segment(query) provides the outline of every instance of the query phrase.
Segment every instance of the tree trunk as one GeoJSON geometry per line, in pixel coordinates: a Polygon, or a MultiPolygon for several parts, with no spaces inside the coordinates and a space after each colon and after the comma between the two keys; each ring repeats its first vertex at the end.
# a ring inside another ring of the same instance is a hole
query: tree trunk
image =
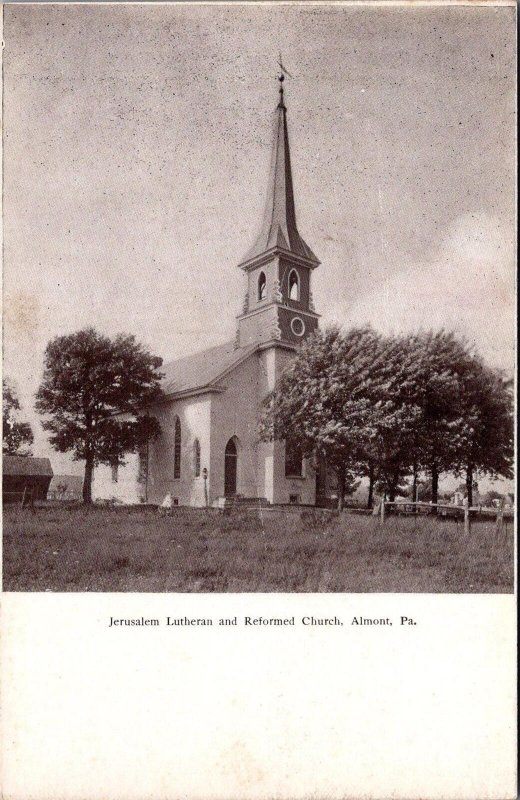
{"type": "Polygon", "coordinates": [[[473,504],[473,464],[468,464],[466,470],[466,483],[467,499],[468,505],[470,508],[473,504]]]}
{"type": "Polygon", "coordinates": [[[396,498],[397,491],[399,483],[399,470],[395,470],[392,475],[388,489],[388,499],[390,502],[394,502],[396,498]]]}
{"type": "Polygon", "coordinates": [[[86,459],[83,486],[83,504],[92,504],[92,481],[94,465],[92,456],[88,454],[86,459]]]}
{"type": "Polygon", "coordinates": [[[368,478],[369,476],[369,484],[367,504],[367,509],[371,509],[373,506],[373,500],[375,477],[375,472],[373,464],[370,464],[368,478]]]}
{"type": "Polygon", "coordinates": [[[438,503],[438,494],[439,476],[436,462],[431,465],[431,481],[432,485],[431,489],[432,497],[432,503],[434,504],[438,503]]]}
{"type": "Polygon", "coordinates": [[[341,470],[337,470],[338,488],[338,502],[337,506],[338,512],[342,512],[344,504],[345,484],[345,473],[344,469],[339,469],[341,470]]]}
{"type": "Polygon", "coordinates": [[[416,503],[418,499],[417,496],[418,472],[417,464],[413,464],[413,479],[412,498],[412,502],[416,503]]]}

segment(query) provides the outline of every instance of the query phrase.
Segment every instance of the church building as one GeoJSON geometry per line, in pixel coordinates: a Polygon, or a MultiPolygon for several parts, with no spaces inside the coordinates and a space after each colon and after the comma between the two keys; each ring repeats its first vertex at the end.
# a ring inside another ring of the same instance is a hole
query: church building
{"type": "Polygon", "coordinates": [[[294,356],[301,342],[317,328],[319,316],[314,309],[311,290],[311,275],[320,262],[297,230],[283,80],[280,75],[280,99],[276,110],[272,160],[265,210],[259,234],[254,244],[238,266],[245,274],[247,286],[243,309],[238,318],[235,340],[162,365],[164,400],[149,411],[160,421],[161,435],[139,454],[127,456],[125,466],[97,467],[94,478],[93,493],[94,499],[115,499],[130,503],[161,503],[169,492],[174,505],[225,506],[237,498],[255,499],[259,503],[286,504],[291,503],[314,504],[316,499],[316,474],[311,464],[283,442],[261,442],[258,427],[263,401],[294,356]]]}

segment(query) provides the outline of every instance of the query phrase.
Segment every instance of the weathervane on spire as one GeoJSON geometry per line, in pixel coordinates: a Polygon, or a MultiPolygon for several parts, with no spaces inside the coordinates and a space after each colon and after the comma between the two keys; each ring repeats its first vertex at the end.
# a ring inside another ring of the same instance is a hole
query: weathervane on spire
{"type": "Polygon", "coordinates": [[[279,108],[285,108],[284,103],[284,94],[283,83],[285,79],[285,75],[291,78],[293,77],[289,72],[283,65],[281,52],[280,51],[279,56],[278,64],[280,68],[280,74],[278,75],[278,79],[280,83],[280,90],[279,88],[280,97],[279,108]]]}

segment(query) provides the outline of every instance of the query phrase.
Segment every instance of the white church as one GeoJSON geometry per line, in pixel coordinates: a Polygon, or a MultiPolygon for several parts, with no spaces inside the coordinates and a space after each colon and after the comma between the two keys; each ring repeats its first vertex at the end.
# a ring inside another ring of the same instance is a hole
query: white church
{"type": "Polygon", "coordinates": [[[112,499],[130,503],[161,503],[168,493],[174,505],[205,506],[224,506],[241,498],[276,504],[315,504],[318,475],[310,463],[280,441],[266,443],[259,440],[258,425],[263,401],[295,354],[302,340],[317,328],[319,316],[314,309],[311,291],[311,275],[320,262],[297,231],[283,79],[280,75],[280,100],[276,110],[272,160],[265,211],[259,235],[239,265],[246,275],[247,287],[243,310],[237,318],[236,338],[232,341],[162,365],[164,400],[149,411],[160,421],[161,435],[138,455],[129,455],[124,466],[100,466],[95,471],[92,494],[95,499],[112,499]]]}

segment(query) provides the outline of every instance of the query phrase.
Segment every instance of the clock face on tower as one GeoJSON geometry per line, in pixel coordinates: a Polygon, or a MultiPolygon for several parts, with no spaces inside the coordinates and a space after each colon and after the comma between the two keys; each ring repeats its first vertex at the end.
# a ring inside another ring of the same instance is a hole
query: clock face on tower
{"type": "Polygon", "coordinates": [[[300,337],[304,335],[305,331],[305,324],[300,317],[293,317],[290,324],[292,332],[296,335],[300,337]]]}

